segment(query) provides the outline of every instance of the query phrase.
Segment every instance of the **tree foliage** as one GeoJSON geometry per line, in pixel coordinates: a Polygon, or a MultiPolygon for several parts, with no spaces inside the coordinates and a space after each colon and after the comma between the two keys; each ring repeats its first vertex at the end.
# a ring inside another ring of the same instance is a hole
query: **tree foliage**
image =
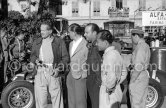
{"type": "Polygon", "coordinates": [[[7,34],[9,34],[9,37],[15,37],[17,33],[17,32],[22,31],[23,31],[29,39],[29,37],[36,38],[40,36],[40,26],[41,22],[46,21],[52,21],[50,22],[54,21],[54,17],[49,12],[45,11],[44,10],[43,14],[39,15],[37,12],[33,12],[31,16],[27,18],[24,18],[23,15],[16,11],[10,11],[8,14],[8,18],[5,19],[0,21],[1,29],[3,29],[7,31],[7,34]]]}

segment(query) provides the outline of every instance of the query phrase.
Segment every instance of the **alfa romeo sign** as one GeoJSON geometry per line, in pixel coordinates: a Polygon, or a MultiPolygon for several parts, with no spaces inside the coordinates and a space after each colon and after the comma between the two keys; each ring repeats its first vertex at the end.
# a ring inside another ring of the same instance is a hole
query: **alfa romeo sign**
{"type": "Polygon", "coordinates": [[[142,26],[165,26],[166,24],[166,11],[144,11],[146,12],[142,12],[142,26]]]}

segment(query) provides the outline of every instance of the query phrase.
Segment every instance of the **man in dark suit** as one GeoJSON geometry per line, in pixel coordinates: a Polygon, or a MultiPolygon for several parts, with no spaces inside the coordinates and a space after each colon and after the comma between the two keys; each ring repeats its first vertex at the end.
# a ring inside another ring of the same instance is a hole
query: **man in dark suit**
{"type": "Polygon", "coordinates": [[[88,56],[87,63],[89,67],[88,68],[87,85],[88,93],[90,97],[91,105],[92,103],[92,108],[99,108],[99,93],[101,82],[101,57],[99,53],[98,49],[96,45],[97,35],[99,31],[99,29],[98,25],[94,24],[95,23],[92,23],[88,24],[85,28],[85,36],[86,38],[89,42],[87,46],[89,47],[89,51],[88,56]]]}

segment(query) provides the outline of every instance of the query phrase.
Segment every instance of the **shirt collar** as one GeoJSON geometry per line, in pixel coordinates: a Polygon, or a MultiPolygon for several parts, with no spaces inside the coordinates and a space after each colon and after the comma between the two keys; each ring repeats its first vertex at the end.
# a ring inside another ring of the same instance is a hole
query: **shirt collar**
{"type": "Polygon", "coordinates": [[[51,37],[53,36],[49,37],[45,39],[42,40],[45,41],[47,42],[50,41],[52,42],[53,41],[53,37],[51,37]]]}
{"type": "Polygon", "coordinates": [[[79,39],[75,40],[72,41],[75,43],[80,43],[82,40],[82,35],[79,39]]]}
{"type": "Polygon", "coordinates": [[[97,40],[96,40],[91,44],[94,46],[96,46],[97,40]]]}
{"type": "Polygon", "coordinates": [[[139,40],[138,44],[143,43],[145,43],[145,40],[141,39],[142,40],[139,40]]]}
{"type": "Polygon", "coordinates": [[[107,48],[104,53],[105,54],[112,50],[116,49],[115,48],[114,46],[111,46],[107,48]]]}

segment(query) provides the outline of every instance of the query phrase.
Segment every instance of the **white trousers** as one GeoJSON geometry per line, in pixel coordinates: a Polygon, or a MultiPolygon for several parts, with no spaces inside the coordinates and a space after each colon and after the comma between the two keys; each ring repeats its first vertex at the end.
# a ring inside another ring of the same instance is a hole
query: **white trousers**
{"type": "Polygon", "coordinates": [[[148,92],[148,90],[149,76],[146,71],[142,71],[138,78],[137,78],[135,82],[130,82],[129,86],[130,94],[131,108],[146,108],[146,99],[148,92]]]}
{"type": "Polygon", "coordinates": [[[119,106],[121,102],[123,94],[121,90],[119,83],[116,87],[115,91],[110,95],[107,93],[106,92],[106,87],[103,85],[101,85],[100,89],[99,104],[99,108],[118,108],[117,105],[119,106]]]}
{"type": "Polygon", "coordinates": [[[55,78],[51,76],[48,72],[41,71],[36,73],[38,74],[35,77],[35,96],[36,104],[36,108],[47,108],[47,102],[48,90],[51,96],[52,106],[52,108],[63,108],[64,106],[63,107],[63,102],[62,93],[60,85],[60,78],[55,78]]]}

